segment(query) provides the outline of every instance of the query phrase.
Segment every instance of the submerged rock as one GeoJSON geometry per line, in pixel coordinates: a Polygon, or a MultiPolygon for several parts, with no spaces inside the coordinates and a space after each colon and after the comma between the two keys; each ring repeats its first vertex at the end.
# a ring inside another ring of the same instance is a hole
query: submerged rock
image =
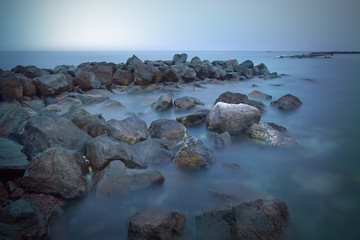
{"type": "Polygon", "coordinates": [[[206,167],[210,164],[216,161],[213,152],[209,149],[198,139],[194,137],[190,137],[181,147],[177,154],[175,155],[174,160],[175,164],[180,167],[186,169],[198,169],[206,167]]]}
{"type": "Polygon", "coordinates": [[[255,90],[251,92],[248,96],[255,99],[272,99],[272,96],[256,90],[255,90]]]}
{"type": "Polygon", "coordinates": [[[215,139],[215,148],[219,150],[221,150],[231,145],[232,142],[230,134],[227,131],[223,133],[217,135],[215,139]]]}
{"type": "Polygon", "coordinates": [[[173,101],[172,97],[168,94],[162,94],[156,102],[152,103],[151,107],[156,110],[163,111],[161,110],[166,110],[172,107],[173,103],[173,101]]]}
{"type": "Polygon", "coordinates": [[[82,196],[87,192],[87,182],[82,173],[80,166],[77,162],[84,161],[83,159],[77,160],[81,155],[74,154],[67,150],[56,147],[55,148],[51,148],[41,153],[31,160],[29,166],[28,176],[23,179],[22,182],[26,191],[41,193],[58,195],[66,199],[74,198],[82,196]]]}
{"type": "Polygon", "coordinates": [[[161,185],[165,180],[164,176],[157,170],[149,170],[127,169],[122,161],[112,161],[109,165],[96,176],[97,182],[94,188],[96,197],[107,197],[123,193],[129,191],[139,190],[145,188],[155,185],[161,185]]]}
{"type": "Polygon", "coordinates": [[[255,107],[261,111],[261,112],[265,112],[265,106],[262,102],[251,100],[249,100],[247,96],[244,94],[239,93],[235,93],[228,91],[223,93],[216,99],[215,104],[219,102],[222,102],[232,104],[239,104],[241,103],[249,105],[255,107]]]}
{"type": "Polygon", "coordinates": [[[293,110],[300,106],[302,103],[299,98],[290,94],[286,94],[278,99],[278,100],[271,102],[271,105],[276,107],[282,110],[293,110]]]}
{"type": "Polygon", "coordinates": [[[174,107],[175,111],[185,111],[190,110],[199,105],[202,106],[205,104],[198,99],[193,97],[189,97],[185,96],[187,97],[183,97],[175,99],[174,103],[174,107]]]}
{"type": "Polygon", "coordinates": [[[131,217],[128,230],[128,240],[143,239],[156,239],[165,240],[176,239],[183,231],[186,226],[186,216],[180,213],[162,210],[142,210],[144,211],[138,212],[131,217]]]}
{"type": "Polygon", "coordinates": [[[260,144],[272,146],[277,147],[286,147],[293,146],[297,144],[295,140],[285,133],[276,129],[270,125],[266,123],[262,124],[258,124],[254,123],[248,130],[247,133],[254,141],[260,144]]]}
{"type": "Polygon", "coordinates": [[[258,123],[261,117],[261,112],[256,108],[249,105],[243,104],[229,104],[221,102],[218,102],[214,107],[209,114],[207,118],[207,129],[220,133],[227,131],[231,134],[237,134],[245,132],[253,123],[258,123]]]}
{"type": "Polygon", "coordinates": [[[290,219],[287,204],[279,200],[263,200],[259,199],[254,201],[242,203],[225,210],[215,210],[207,212],[196,217],[197,233],[197,239],[221,239],[228,240],[232,239],[255,240],[274,240],[279,238],[279,237],[286,227],[290,219]]]}
{"type": "Polygon", "coordinates": [[[177,117],[176,120],[186,126],[195,126],[200,125],[206,122],[206,119],[208,115],[210,112],[210,110],[206,109],[202,109],[190,114],[185,116],[177,117]]]}
{"type": "Polygon", "coordinates": [[[162,119],[158,119],[160,120],[153,121],[150,126],[149,129],[149,133],[152,138],[157,138],[162,139],[169,148],[172,148],[180,145],[185,142],[185,141],[188,137],[187,130],[185,126],[175,120],[162,119]]]}

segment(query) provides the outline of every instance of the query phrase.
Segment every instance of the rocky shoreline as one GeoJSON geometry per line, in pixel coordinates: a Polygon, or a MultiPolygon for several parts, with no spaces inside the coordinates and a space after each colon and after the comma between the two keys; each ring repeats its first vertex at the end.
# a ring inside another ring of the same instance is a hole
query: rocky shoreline
{"type": "MultiPolygon", "coordinates": [[[[262,113],[267,110],[262,100],[271,99],[270,95],[257,91],[252,92],[249,96],[239,93],[225,92],[216,99],[212,109],[201,108],[204,104],[193,96],[174,99],[166,91],[188,84],[198,85],[223,81],[239,81],[259,77],[265,80],[278,77],[277,73],[269,71],[265,64],[254,65],[252,61],[247,60],[239,64],[237,60],[202,61],[197,56],[187,62],[187,54],[175,54],[172,61],[143,61],[135,56],[120,64],[102,62],[84,63],[76,67],[64,65],[49,69],[40,69],[34,66],[18,66],[9,71],[0,71],[0,181],[0,236],[10,239],[42,239],[47,237],[50,218],[61,213],[61,209],[68,200],[82,197],[91,191],[99,198],[162,184],[166,180],[159,170],[148,169],[148,167],[173,163],[181,169],[198,171],[211,166],[216,160],[212,149],[196,138],[188,134],[187,127],[204,124],[208,131],[216,132],[215,151],[231,145],[231,136],[246,135],[252,142],[272,147],[290,147],[296,145],[296,141],[286,134],[286,129],[273,123],[260,123],[262,113]],[[156,119],[148,126],[139,116],[133,115],[121,120],[111,119],[107,121],[100,115],[92,115],[83,107],[94,103],[102,104],[104,109],[118,109],[125,106],[109,98],[120,91],[131,92],[150,90],[161,88],[165,91],[155,103],[149,103],[154,111],[163,111],[170,108],[179,111],[198,110],[176,119],[156,119]]],[[[196,217],[199,232],[226,232],[224,239],[277,239],[289,222],[289,213],[285,203],[278,200],[256,200],[246,203],[240,202],[226,209],[211,211],[196,217]]],[[[156,211],[150,210],[136,213],[129,221],[128,239],[171,239],[182,234],[186,226],[186,218],[184,214],[171,211],[156,211]]],[[[303,104],[297,97],[288,94],[270,103],[281,111],[291,111],[303,104]]],[[[199,237],[209,239],[200,233],[199,237]]]]}
{"type": "Polygon", "coordinates": [[[333,55],[342,54],[360,54],[360,52],[358,51],[324,51],[320,52],[313,52],[306,54],[288,55],[283,55],[278,57],[281,58],[296,58],[300,59],[305,58],[332,58],[333,55]]]}

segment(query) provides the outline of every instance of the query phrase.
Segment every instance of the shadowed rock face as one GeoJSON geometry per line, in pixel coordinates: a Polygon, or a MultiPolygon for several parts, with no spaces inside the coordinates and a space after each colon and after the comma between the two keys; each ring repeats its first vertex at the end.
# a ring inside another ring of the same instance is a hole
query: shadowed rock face
{"type": "Polygon", "coordinates": [[[23,146],[11,140],[3,138],[0,138],[0,172],[1,178],[11,179],[12,178],[22,177],[25,171],[29,164],[26,155],[21,151],[23,146]]]}
{"type": "Polygon", "coordinates": [[[231,134],[239,134],[244,132],[254,123],[258,123],[261,117],[261,112],[256,108],[249,105],[243,104],[229,104],[221,102],[218,102],[214,107],[209,114],[207,118],[207,129],[220,133],[227,131],[231,134]]]}
{"type": "Polygon", "coordinates": [[[60,196],[63,198],[68,199],[82,196],[86,193],[88,188],[86,179],[83,175],[79,163],[84,159],[76,160],[82,155],[74,155],[70,152],[64,149],[54,147],[56,148],[51,148],[39,154],[33,159],[30,162],[29,167],[28,176],[23,179],[23,185],[27,191],[33,191],[39,193],[52,194],[60,196]]]}
{"type": "Polygon", "coordinates": [[[208,212],[196,217],[198,239],[224,239],[261,240],[276,240],[284,230],[290,219],[287,204],[279,200],[263,200],[259,199],[254,201],[244,203],[237,205],[225,210],[216,210],[208,212]]]}
{"type": "Polygon", "coordinates": [[[178,235],[182,233],[185,227],[186,221],[186,215],[177,212],[165,211],[159,211],[143,210],[145,211],[138,212],[131,217],[128,230],[128,240],[143,239],[156,239],[167,240],[174,239],[178,235]]]}

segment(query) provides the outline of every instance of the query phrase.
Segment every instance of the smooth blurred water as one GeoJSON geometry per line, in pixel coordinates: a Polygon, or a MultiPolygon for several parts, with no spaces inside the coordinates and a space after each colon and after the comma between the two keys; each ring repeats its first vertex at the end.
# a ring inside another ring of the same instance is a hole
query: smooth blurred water
{"type": "MultiPolygon", "coordinates": [[[[107,199],[96,199],[90,194],[82,200],[69,204],[62,218],[56,220],[52,230],[52,239],[126,239],[128,218],[137,211],[146,208],[164,208],[185,213],[191,237],[195,232],[195,216],[222,203],[214,192],[222,193],[225,199],[230,196],[239,201],[246,201],[258,198],[276,198],[287,202],[293,224],[293,234],[291,239],[329,240],[342,239],[359,239],[358,217],[360,213],[360,146],[359,142],[360,130],[360,83],[358,73],[360,62],[360,55],[337,55],[329,59],[301,59],[275,58],[275,56],[292,53],[268,52],[189,52],[189,59],[197,54],[201,59],[224,60],[235,58],[240,62],[250,58],[255,64],[264,62],[270,70],[289,75],[272,80],[254,79],[217,85],[207,85],[203,88],[196,88],[192,85],[185,86],[174,98],[185,96],[195,97],[204,102],[206,108],[211,109],[215,100],[222,92],[229,91],[248,94],[255,89],[271,95],[274,100],[288,93],[298,96],[304,104],[295,111],[286,113],[270,106],[270,101],[264,101],[267,110],[261,118],[261,122],[273,122],[286,127],[289,135],[295,138],[298,143],[296,147],[288,149],[265,147],[257,145],[242,137],[234,138],[232,146],[224,151],[215,151],[217,161],[207,169],[196,171],[182,171],[171,163],[158,168],[166,178],[165,182],[162,186],[134,192],[107,199]]],[[[138,94],[118,94],[112,98],[123,103],[126,107],[120,110],[105,111],[94,107],[87,108],[93,113],[100,113],[107,119],[123,119],[136,112],[149,126],[151,122],[160,118],[175,119],[176,116],[187,114],[170,111],[160,113],[152,110],[150,106],[162,92],[155,91],[138,94]]],[[[52,68],[60,64],[77,64],[87,61],[104,61],[123,62],[134,53],[116,52],[109,54],[105,52],[96,54],[86,53],[40,53],[51,56],[55,54],[59,58],[44,61],[31,55],[17,61],[4,62],[4,55],[1,56],[0,67],[7,70],[18,64],[52,68]]],[[[188,129],[190,134],[201,139],[209,148],[213,148],[215,134],[206,130],[205,126],[188,129]]],[[[140,52],[135,54],[143,60],[172,59],[174,52],[140,52]]]]}

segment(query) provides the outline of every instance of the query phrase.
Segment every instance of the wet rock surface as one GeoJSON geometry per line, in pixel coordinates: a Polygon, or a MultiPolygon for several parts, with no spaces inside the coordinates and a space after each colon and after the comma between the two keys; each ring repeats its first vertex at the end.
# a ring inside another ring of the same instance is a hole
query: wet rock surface
{"type": "Polygon", "coordinates": [[[169,148],[175,147],[180,145],[186,140],[188,136],[186,127],[182,124],[176,121],[177,120],[162,119],[158,119],[160,120],[153,121],[150,126],[149,129],[149,135],[153,138],[157,138],[162,139],[169,148]]]}
{"type": "Polygon", "coordinates": [[[174,103],[174,107],[175,111],[185,111],[190,110],[199,105],[199,106],[203,106],[204,104],[204,103],[197,99],[193,97],[181,97],[183,98],[179,98],[175,99],[174,103]]]}
{"type": "Polygon", "coordinates": [[[168,94],[162,94],[157,101],[152,104],[151,107],[154,109],[159,111],[166,110],[172,107],[173,105],[173,101],[172,97],[168,94]]]}
{"type": "Polygon", "coordinates": [[[253,240],[257,239],[262,240],[272,240],[278,239],[280,235],[284,230],[290,219],[287,205],[283,202],[279,200],[263,200],[259,199],[254,201],[239,204],[231,207],[225,210],[216,210],[208,212],[196,217],[196,221],[198,233],[198,239],[244,239],[253,240]]]}
{"type": "Polygon", "coordinates": [[[258,123],[261,117],[261,112],[256,108],[242,103],[238,104],[229,104],[221,102],[218,102],[211,111],[208,116],[206,125],[209,130],[217,132],[222,133],[226,131],[232,134],[238,134],[243,133],[254,123],[258,123]]]}
{"type": "Polygon", "coordinates": [[[198,139],[194,137],[190,137],[181,147],[177,154],[175,155],[174,160],[175,163],[178,167],[186,169],[198,169],[206,167],[216,161],[213,152],[209,149],[198,139]]]}
{"type": "Polygon", "coordinates": [[[173,239],[179,236],[183,231],[186,225],[186,216],[178,212],[167,211],[163,210],[143,210],[145,211],[138,212],[132,216],[129,223],[128,234],[128,238],[133,240],[138,239],[156,239],[167,240],[173,239]]]}
{"type": "Polygon", "coordinates": [[[200,109],[193,113],[185,116],[177,117],[176,120],[182,124],[189,127],[193,126],[197,126],[205,123],[207,117],[210,112],[210,110],[206,109],[200,109]]]}
{"type": "Polygon", "coordinates": [[[271,106],[274,106],[282,110],[290,111],[295,109],[299,107],[302,103],[299,98],[290,94],[286,94],[278,99],[278,100],[271,102],[271,106]]]}

